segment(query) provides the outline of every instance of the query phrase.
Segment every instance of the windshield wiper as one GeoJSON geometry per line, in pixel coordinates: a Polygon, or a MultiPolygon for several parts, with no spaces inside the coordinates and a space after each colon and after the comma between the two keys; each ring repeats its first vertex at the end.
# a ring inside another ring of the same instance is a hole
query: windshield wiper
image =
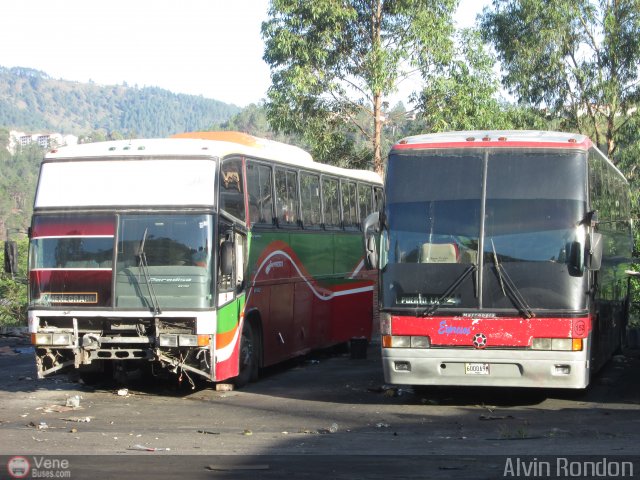
{"type": "Polygon", "coordinates": [[[504,268],[502,266],[498,259],[493,239],[491,239],[493,254],[493,258],[494,264],[503,294],[505,296],[508,296],[514,304],[526,318],[531,318],[535,316],[531,308],[524,299],[504,268]],[[507,295],[507,290],[511,294],[507,295]]]}
{"type": "Polygon", "coordinates": [[[475,264],[471,264],[451,285],[435,302],[425,309],[416,315],[420,317],[430,316],[442,306],[453,294],[464,280],[474,272],[476,271],[477,267],[475,264]]]}
{"type": "Polygon", "coordinates": [[[148,264],[145,251],[144,251],[148,230],[146,227],[139,247],[136,255],[139,261],[139,267],[142,271],[144,275],[147,285],[153,309],[154,314],[158,315],[162,313],[153,287],[151,281],[150,275],[148,269],[148,264]]]}

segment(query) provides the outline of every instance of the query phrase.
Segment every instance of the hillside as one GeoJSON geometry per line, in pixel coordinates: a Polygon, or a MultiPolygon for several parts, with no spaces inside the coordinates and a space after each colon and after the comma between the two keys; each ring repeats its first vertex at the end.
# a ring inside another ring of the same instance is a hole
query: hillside
{"type": "Polygon", "coordinates": [[[10,68],[0,67],[0,127],[25,131],[45,131],[82,136],[94,132],[107,136],[114,135],[148,137],[163,137],[173,133],[207,129],[213,124],[225,121],[241,111],[239,107],[199,96],[176,94],[166,90],[154,87],[141,88],[124,85],[103,86],[92,83],[82,83],[50,78],[45,72],[19,67],[10,68]]]}
{"type": "Polygon", "coordinates": [[[43,72],[26,68],[0,68],[0,237],[5,238],[7,228],[16,236],[15,230],[23,231],[28,227],[39,167],[44,151],[36,145],[29,145],[12,154],[7,150],[10,129],[30,133],[51,133],[72,134],[85,139],[98,139],[130,137],[164,137],[177,132],[207,130],[212,126],[224,124],[243,111],[236,106],[198,96],[179,94],[153,87],[138,88],[125,85],[107,86],[53,79],[43,72]]]}

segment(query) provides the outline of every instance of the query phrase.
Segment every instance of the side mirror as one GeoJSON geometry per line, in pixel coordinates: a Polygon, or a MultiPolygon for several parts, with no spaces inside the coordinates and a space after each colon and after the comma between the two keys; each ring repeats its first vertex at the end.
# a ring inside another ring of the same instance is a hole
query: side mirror
{"type": "Polygon", "coordinates": [[[365,255],[365,263],[368,269],[378,269],[378,258],[376,240],[376,236],[380,230],[380,216],[379,212],[374,212],[367,216],[363,223],[363,235],[365,255]]]}
{"type": "Polygon", "coordinates": [[[234,257],[234,243],[226,239],[220,246],[220,271],[222,275],[230,275],[233,273],[234,257]]]}
{"type": "Polygon", "coordinates": [[[586,260],[586,265],[588,269],[592,271],[596,271],[600,270],[602,262],[603,252],[603,239],[601,233],[592,232],[590,235],[590,239],[588,247],[588,256],[586,260]]]}
{"type": "Polygon", "coordinates": [[[17,243],[14,241],[5,241],[4,246],[4,272],[13,275],[17,274],[18,266],[18,256],[17,243]]]}
{"type": "Polygon", "coordinates": [[[378,256],[377,251],[376,240],[374,234],[370,233],[367,237],[366,242],[365,259],[365,263],[368,269],[378,269],[378,256]]]}

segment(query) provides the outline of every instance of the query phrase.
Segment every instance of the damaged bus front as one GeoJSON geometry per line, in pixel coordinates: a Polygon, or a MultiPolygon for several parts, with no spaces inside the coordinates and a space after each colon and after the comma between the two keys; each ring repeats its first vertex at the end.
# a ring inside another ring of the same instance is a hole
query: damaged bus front
{"type": "MultiPolygon", "coordinates": [[[[86,373],[109,371],[120,377],[145,366],[163,367],[188,379],[194,375],[217,381],[215,341],[220,316],[226,313],[217,307],[216,287],[217,249],[229,236],[229,232],[217,233],[216,191],[218,156],[202,147],[202,141],[173,139],[111,142],[64,147],[47,155],[42,163],[30,233],[28,323],[36,354],[38,376],[43,377],[67,367],[86,373]]],[[[225,303],[237,319],[242,299],[225,303]]],[[[226,371],[237,374],[237,367],[226,371]]]]}

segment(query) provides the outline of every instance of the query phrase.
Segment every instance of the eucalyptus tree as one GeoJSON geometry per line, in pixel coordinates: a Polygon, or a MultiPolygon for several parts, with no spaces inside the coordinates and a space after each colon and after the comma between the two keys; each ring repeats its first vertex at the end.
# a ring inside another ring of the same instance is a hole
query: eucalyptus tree
{"type": "Polygon", "coordinates": [[[615,158],[618,138],[627,123],[639,115],[636,109],[640,95],[639,81],[640,49],[640,0],[493,0],[492,7],[485,7],[480,22],[485,36],[495,47],[504,72],[503,83],[518,99],[539,107],[550,109],[566,120],[565,126],[590,135],[600,145],[604,145],[609,157],[615,158]]]}
{"type": "Polygon", "coordinates": [[[474,29],[464,29],[457,32],[454,57],[449,63],[440,67],[438,72],[427,79],[424,87],[415,100],[419,119],[423,125],[423,129],[429,131],[496,129],[545,129],[545,120],[539,111],[528,106],[513,105],[503,98],[498,77],[495,72],[496,59],[483,43],[480,32],[474,29]]]}
{"type": "Polygon", "coordinates": [[[320,157],[334,150],[343,151],[357,145],[352,136],[361,134],[371,142],[373,169],[381,174],[384,169],[381,148],[387,101],[397,91],[401,82],[414,75],[429,76],[434,65],[447,61],[451,53],[453,27],[452,16],[459,1],[452,0],[271,0],[269,18],[261,25],[265,46],[264,60],[270,65],[272,84],[268,92],[266,105],[271,125],[280,132],[302,134],[305,140],[320,157]]]}

